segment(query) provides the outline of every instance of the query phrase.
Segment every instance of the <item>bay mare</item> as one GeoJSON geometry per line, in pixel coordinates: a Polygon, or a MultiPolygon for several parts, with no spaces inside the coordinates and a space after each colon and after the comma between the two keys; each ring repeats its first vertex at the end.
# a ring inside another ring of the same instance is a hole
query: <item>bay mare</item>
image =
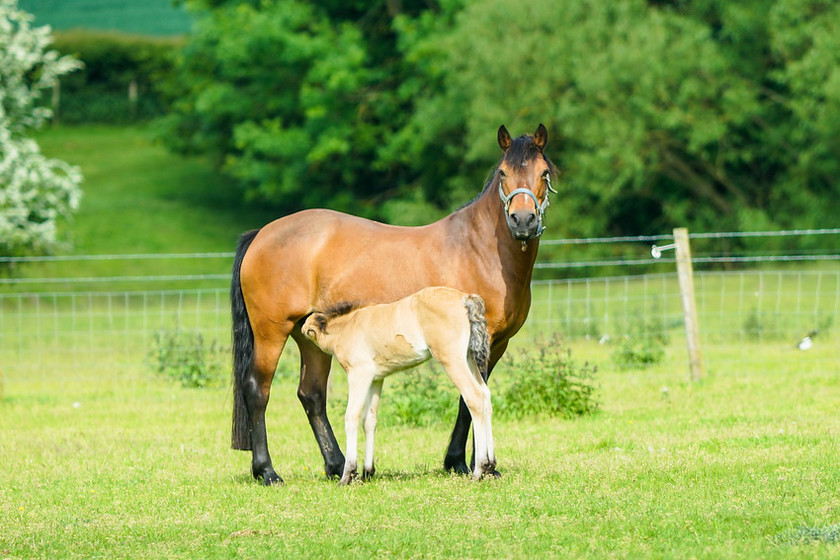
{"type": "MultiPolygon", "coordinates": [[[[300,328],[307,315],[349,301],[365,305],[395,301],[429,286],[447,286],[478,295],[484,300],[491,346],[488,376],[527,317],[531,300],[530,284],[554,167],[543,152],[547,142],[547,131],[541,123],[534,134],[512,138],[503,125],[496,136],[504,155],[482,192],[470,203],[437,222],[416,228],[387,225],[329,210],[311,209],[283,217],[241,237],[234,261],[231,294],[233,329],[234,381],[232,448],[252,451],[252,475],[267,485],[283,483],[271,462],[264,418],[277,363],[290,335],[299,347],[301,360],[298,394],[324,459],[326,475],[341,475],[345,461],[326,414],[326,392],[332,357],[303,336],[300,328]]],[[[444,461],[445,468],[469,474],[465,450],[470,424],[470,414],[462,398],[444,461]]]]}
{"type": "Polygon", "coordinates": [[[349,484],[357,475],[359,422],[364,418],[365,452],[363,480],[374,474],[374,438],[381,393],[385,377],[393,373],[411,368],[434,357],[442,366],[458,389],[470,413],[474,427],[475,457],[474,478],[497,474],[492,433],[492,408],[490,392],[485,381],[489,347],[484,304],[479,296],[444,287],[430,287],[392,303],[378,304],[354,309],[346,305],[321,313],[314,313],[306,319],[301,329],[305,336],[323,350],[335,356],[348,375],[348,401],[345,414],[346,456],[340,484],[349,484]]]}

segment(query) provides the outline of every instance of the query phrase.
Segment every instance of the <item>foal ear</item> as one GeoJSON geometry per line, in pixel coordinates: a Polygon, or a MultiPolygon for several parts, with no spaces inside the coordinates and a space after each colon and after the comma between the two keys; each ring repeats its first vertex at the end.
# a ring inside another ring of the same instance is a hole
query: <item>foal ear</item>
{"type": "Polygon", "coordinates": [[[547,130],[544,125],[540,123],[534,135],[534,144],[542,151],[547,143],[547,137],[548,135],[547,130]]]}
{"type": "Polygon", "coordinates": [[[510,146],[512,141],[509,133],[504,125],[501,125],[498,130],[497,137],[498,143],[501,149],[506,152],[510,146]]]}

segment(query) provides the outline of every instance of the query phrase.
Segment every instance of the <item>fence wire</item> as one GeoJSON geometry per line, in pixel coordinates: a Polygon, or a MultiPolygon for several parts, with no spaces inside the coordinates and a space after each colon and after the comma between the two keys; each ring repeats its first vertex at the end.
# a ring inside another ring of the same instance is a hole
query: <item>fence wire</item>
{"type": "MultiPolygon", "coordinates": [[[[0,387],[5,394],[46,393],[72,394],[90,390],[134,390],[158,381],[161,333],[192,333],[209,346],[229,348],[228,274],[164,274],[149,276],[139,275],[4,279],[0,299],[0,387]],[[38,291],[36,284],[60,286],[63,291],[38,291]],[[144,287],[119,287],[142,280],[144,287]],[[199,282],[210,283],[210,287],[190,288],[199,282]]],[[[790,254],[738,260],[741,270],[704,270],[694,273],[704,362],[710,375],[732,375],[742,371],[760,370],[769,374],[784,368],[818,368],[828,371],[840,370],[840,341],[837,334],[840,309],[840,272],[830,261],[815,268],[767,270],[768,263],[836,260],[840,256],[827,252],[821,255],[790,254]]],[[[645,371],[644,359],[655,359],[673,370],[675,379],[687,379],[687,363],[679,288],[672,260],[660,259],[662,272],[583,278],[558,278],[533,282],[532,311],[519,339],[558,332],[579,359],[590,361],[603,370],[645,371]],[[628,363],[628,353],[637,352],[640,362],[628,363]]],[[[190,261],[220,260],[227,268],[231,253],[199,253],[172,255],[123,255],[125,260],[190,261]]],[[[651,262],[652,258],[605,261],[631,271],[635,261],[651,262]]],[[[796,230],[796,235],[840,235],[840,230],[796,230]]],[[[580,264],[573,262],[538,263],[537,268],[572,268],[580,264]]],[[[105,255],[79,259],[109,262],[105,255]]],[[[670,236],[647,237],[640,241],[662,241],[670,236]]],[[[627,238],[612,238],[615,244],[627,243],[627,238]]],[[[723,257],[697,257],[698,262],[723,257]]]]}

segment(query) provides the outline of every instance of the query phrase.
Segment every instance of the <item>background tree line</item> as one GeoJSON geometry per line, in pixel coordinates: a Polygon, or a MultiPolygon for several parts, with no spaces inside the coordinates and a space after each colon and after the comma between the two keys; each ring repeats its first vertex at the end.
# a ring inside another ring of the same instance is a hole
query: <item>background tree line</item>
{"type": "Polygon", "coordinates": [[[550,213],[552,235],[573,236],[661,233],[678,224],[701,230],[762,229],[837,225],[840,137],[840,4],[829,0],[659,0],[535,0],[525,3],[515,0],[328,0],[315,4],[299,0],[185,0],[195,17],[195,31],[173,49],[166,80],[152,80],[166,105],[160,136],[175,151],[209,155],[247,199],[287,212],[310,206],[327,206],[402,224],[425,222],[474,197],[498,154],[494,133],[502,122],[515,132],[530,132],[541,121],[550,131],[549,153],[562,168],[561,191],[550,213]]]}

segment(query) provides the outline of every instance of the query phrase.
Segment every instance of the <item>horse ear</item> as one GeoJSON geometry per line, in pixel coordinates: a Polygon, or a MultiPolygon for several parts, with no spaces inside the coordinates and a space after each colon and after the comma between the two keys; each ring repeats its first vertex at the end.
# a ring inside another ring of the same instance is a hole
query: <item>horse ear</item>
{"type": "Polygon", "coordinates": [[[534,144],[542,151],[547,143],[547,137],[548,135],[547,130],[544,125],[540,123],[534,135],[534,144]]]}
{"type": "Polygon", "coordinates": [[[498,131],[497,135],[498,143],[501,149],[505,152],[507,151],[511,144],[511,137],[505,126],[501,125],[498,131]]]}

